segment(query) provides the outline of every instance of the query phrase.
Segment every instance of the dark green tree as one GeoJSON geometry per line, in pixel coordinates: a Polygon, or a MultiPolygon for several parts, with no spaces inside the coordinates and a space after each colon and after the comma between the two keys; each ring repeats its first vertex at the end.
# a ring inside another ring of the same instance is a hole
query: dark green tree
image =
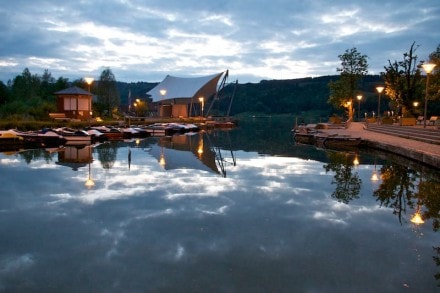
{"type": "Polygon", "coordinates": [[[103,114],[107,116],[111,116],[113,112],[115,112],[119,106],[120,99],[118,91],[115,77],[110,68],[106,68],[101,74],[97,86],[98,97],[97,110],[103,114]]]}
{"type": "Polygon", "coordinates": [[[9,97],[9,91],[7,86],[1,81],[0,82],[0,105],[3,105],[8,101],[9,97]]]}
{"type": "Polygon", "coordinates": [[[337,72],[340,72],[340,77],[337,81],[332,81],[328,84],[330,91],[330,96],[328,102],[336,108],[345,107],[348,109],[348,115],[349,119],[353,119],[353,101],[356,92],[359,86],[359,83],[363,77],[368,73],[368,68],[367,55],[364,55],[357,51],[358,50],[354,47],[346,50],[345,53],[338,56],[341,62],[341,67],[337,68],[337,72]]]}
{"type": "MultiPolygon", "coordinates": [[[[435,51],[430,54],[428,62],[436,64],[436,65],[430,75],[429,86],[429,96],[431,100],[440,100],[440,45],[438,45],[435,51]]],[[[428,108],[429,112],[432,112],[429,114],[436,114],[440,113],[440,105],[437,101],[437,103],[431,103],[428,108]]]]}
{"type": "Polygon", "coordinates": [[[388,60],[389,65],[384,67],[385,71],[382,75],[385,81],[385,94],[392,100],[391,107],[397,107],[393,110],[402,112],[398,114],[406,116],[408,109],[413,109],[412,103],[417,100],[417,98],[422,96],[423,86],[420,68],[420,64],[416,64],[418,58],[415,52],[418,47],[414,42],[411,46],[408,52],[404,53],[402,61],[396,61],[392,62],[388,60]]]}

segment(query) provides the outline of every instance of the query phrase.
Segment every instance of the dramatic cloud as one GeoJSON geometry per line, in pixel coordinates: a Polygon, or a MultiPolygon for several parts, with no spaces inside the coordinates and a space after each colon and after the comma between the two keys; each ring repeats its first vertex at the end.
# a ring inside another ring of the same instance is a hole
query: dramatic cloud
{"type": "Polygon", "coordinates": [[[422,61],[440,44],[440,2],[427,0],[407,1],[337,1],[289,1],[285,0],[261,1],[231,0],[209,1],[179,0],[169,1],[110,0],[106,1],[31,1],[17,0],[0,7],[0,80],[7,82],[28,67],[32,74],[41,74],[48,68],[54,77],[62,76],[71,80],[86,76],[98,77],[104,68],[109,66],[119,81],[160,81],[168,74],[179,76],[200,76],[230,69],[231,78],[244,82],[256,82],[262,79],[284,79],[337,74],[336,69],[339,65],[338,55],[353,47],[369,57],[369,73],[378,74],[389,61],[399,60],[414,41],[419,46],[416,52],[422,61]]]}

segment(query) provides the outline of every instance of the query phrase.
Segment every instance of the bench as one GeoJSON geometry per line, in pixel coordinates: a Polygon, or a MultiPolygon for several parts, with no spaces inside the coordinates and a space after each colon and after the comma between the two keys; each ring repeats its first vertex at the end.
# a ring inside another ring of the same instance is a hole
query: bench
{"type": "Polygon", "coordinates": [[[67,118],[65,113],[49,113],[49,117],[53,120],[62,121],[67,121],[71,119],[67,118]]]}
{"type": "Polygon", "coordinates": [[[399,122],[400,126],[412,126],[416,125],[416,118],[414,117],[401,117],[399,122]]]}
{"type": "Polygon", "coordinates": [[[424,116],[418,116],[417,120],[417,124],[422,125],[424,120],[424,116]]]}
{"type": "Polygon", "coordinates": [[[436,122],[438,118],[438,116],[431,116],[431,117],[427,124],[430,125],[436,125],[436,122]]]}

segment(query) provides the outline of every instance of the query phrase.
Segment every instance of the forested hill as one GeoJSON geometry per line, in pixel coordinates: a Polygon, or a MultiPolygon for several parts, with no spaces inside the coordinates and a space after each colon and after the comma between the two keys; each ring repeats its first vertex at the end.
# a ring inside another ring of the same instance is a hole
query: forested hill
{"type": "MultiPolygon", "coordinates": [[[[242,83],[238,82],[237,87],[233,81],[225,88],[224,96],[230,97],[235,90],[235,94],[231,109],[231,115],[234,115],[245,112],[251,112],[271,114],[298,113],[306,111],[317,111],[325,113],[329,115],[335,111],[327,102],[329,95],[328,83],[332,80],[338,79],[339,75],[306,78],[283,80],[263,80],[258,83],[242,83]]],[[[363,95],[362,108],[373,110],[377,108],[377,95],[375,92],[375,87],[381,80],[380,76],[376,75],[369,75],[364,77],[360,85],[359,93],[363,95]]],[[[136,83],[124,83],[118,82],[118,89],[121,96],[121,104],[128,104],[128,92],[131,91],[131,98],[133,102],[137,98],[146,99],[146,92],[153,88],[157,83],[138,82],[136,83]]],[[[228,109],[229,98],[223,98],[218,106],[221,109],[228,109]]]]}

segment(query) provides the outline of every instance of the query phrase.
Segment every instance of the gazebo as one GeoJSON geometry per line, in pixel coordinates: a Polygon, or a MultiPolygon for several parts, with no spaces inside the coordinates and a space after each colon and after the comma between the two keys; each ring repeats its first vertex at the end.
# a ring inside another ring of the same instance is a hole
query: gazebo
{"type": "Polygon", "coordinates": [[[75,86],[53,93],[57,96],[57,114],[64,114],[66,118],[72,119],[87,120],[92,117],[92,99],[93,95],[89,92],[85,90],[75,86]]]}

